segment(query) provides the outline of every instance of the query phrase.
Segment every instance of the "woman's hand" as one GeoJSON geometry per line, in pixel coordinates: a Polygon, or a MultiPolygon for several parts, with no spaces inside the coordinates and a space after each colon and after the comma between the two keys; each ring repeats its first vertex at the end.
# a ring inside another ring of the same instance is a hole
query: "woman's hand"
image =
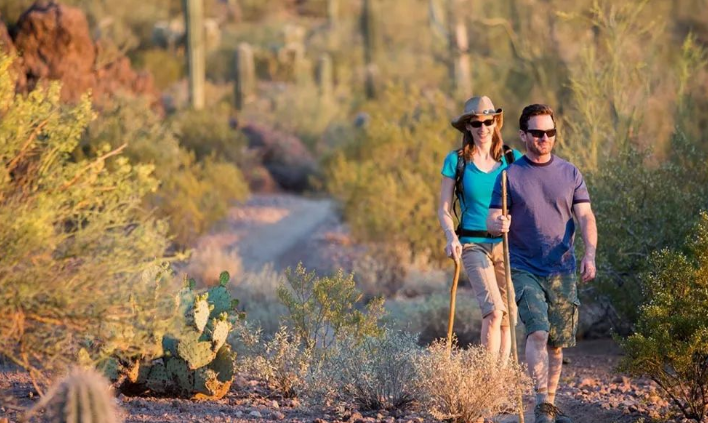
{"type": "Polygon", "coordinates": [[[447,256],[457,261],[461,258],[462,250],[462,246],[459,241],[458,237],[453,233],[451,237],[449,235],[447,244],[445,248],[445,252],[447,256]]]}

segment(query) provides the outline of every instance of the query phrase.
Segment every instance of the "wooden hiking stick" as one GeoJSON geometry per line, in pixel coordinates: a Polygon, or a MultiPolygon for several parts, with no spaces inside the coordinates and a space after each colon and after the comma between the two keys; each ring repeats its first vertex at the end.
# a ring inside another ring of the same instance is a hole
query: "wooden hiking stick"
{"type": "Polygon", "coordinates": [[[459,279],[460,269],[460,260],[453,257],[455,268],[452,286],[451,289],[450,307],[448,323],[447,343],[447,347],[448,357],[451,353],[452,339],[455,311],[456,293],[459,279]]]}
{"type": "MultiPolygon", "coordinates": [[[[511,276],[508,232],[503,232],[503,249],[506,283],[507,293],[506,304],[510,322],[511,350],[514,364],[518,366],[518,355],[515,330],[517,319],[515,308],[511,308],[514,303],[514,298],[512,297],[513,287],[511,276]]],[[[502,213],[504,217],[508,216],[507,203],[507,174],[505,170],[502,173],[502,213]]],[[[519,423],[524,423],[523,404],[523,400],[519,392],[518,402],[519,410],[519,423]]]]}

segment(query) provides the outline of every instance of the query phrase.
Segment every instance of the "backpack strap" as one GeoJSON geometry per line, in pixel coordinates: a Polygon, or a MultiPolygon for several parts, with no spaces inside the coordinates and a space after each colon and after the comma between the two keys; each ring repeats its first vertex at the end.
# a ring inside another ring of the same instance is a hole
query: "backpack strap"
{"type": "Polygon", "coordinates": [[[502,147],[503,154],[506,159],[507,165],[511,165],[515,160],[515,157],[512,148],[505,144],[502,147]]]}
{"type": "Polygon", "coordinates": [[[457,150],[457,161],[455,181],[455,186],[453,196],[453,203],[452,208],[459,225],[455,231],[459,238],[462,228],[462,217],[464,214],[463,206],[464,206],[463,178],[466,166],[466,161],[464,157],[464,150],[461,148],[457,150]],[[455,206],[458,202],[460,205],[460,213],[458,217],[456,206],[455,206]]]}

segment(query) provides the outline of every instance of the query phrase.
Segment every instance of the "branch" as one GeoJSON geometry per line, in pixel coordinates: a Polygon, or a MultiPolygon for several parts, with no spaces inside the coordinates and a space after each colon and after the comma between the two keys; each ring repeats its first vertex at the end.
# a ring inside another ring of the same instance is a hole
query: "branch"
{"type": "Polygon", "coordinates": [[[114,150],[109,152],[98,158],[94,161],[85,167],[75,175],[73,179],[62,186],[61,189],[63,191],[67,189],[78,181],[81,177],[85,173],[93,167],[110,157],[119,154],[129,145],[125,143],[114,150]]]}

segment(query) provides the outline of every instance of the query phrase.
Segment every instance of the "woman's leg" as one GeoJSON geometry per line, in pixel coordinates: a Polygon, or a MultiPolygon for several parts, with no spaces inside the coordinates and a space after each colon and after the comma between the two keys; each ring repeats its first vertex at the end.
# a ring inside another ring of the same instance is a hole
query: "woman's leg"
{"type": "Polygon", "coordinates": [[[499,354],[502,342],[501,329],[505,314],[505,307],[499,292],[492,255],[492,244],[484,244],[468,244],[464,246],[462,258],[471,285],[476,295],[483,317],[481,332],[481,343],[489,351],[494,354],[499,354]]]}

